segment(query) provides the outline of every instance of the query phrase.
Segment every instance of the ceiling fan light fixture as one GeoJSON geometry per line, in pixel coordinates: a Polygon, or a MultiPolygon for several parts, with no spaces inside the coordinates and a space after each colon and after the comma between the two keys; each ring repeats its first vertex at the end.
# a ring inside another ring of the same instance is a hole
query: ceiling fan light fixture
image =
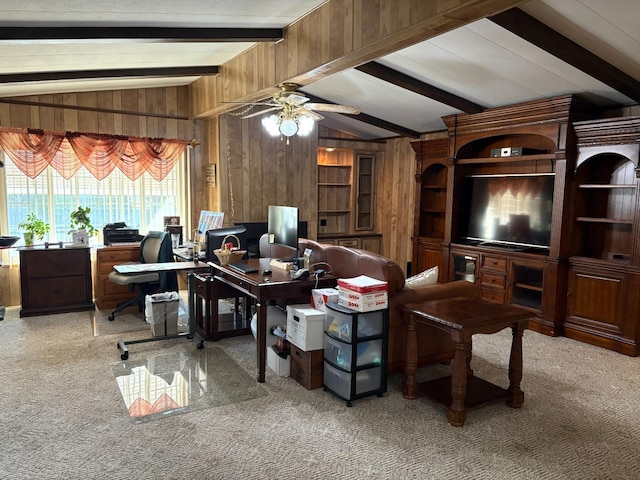
{"type": "Polygon", "coordinates": [[[281,121],[279,128],[280,133],[286,137],[290,137],[294,135],[298,132],[298,124],[294,118],[286,118],[281,121]]]}
{"type": "Polygon", "coordinates": [[[274,136],[278,136],[281,134],[279,128],[279,119],[277,115],[274,114],[269,116],[262,119],[262,123],[269,135],[274,136]]]}
{"type": "Polygon", "coordinates": [[[303,115],[298,116],[298,135],[303,136],[307,136],[312,132],[314,124],[314,120],[309,116],[303,115]]]}

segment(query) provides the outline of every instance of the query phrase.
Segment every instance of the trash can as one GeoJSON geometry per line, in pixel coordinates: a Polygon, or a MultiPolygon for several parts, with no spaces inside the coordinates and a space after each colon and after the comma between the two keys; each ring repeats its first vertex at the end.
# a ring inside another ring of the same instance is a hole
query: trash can
{"type": "Polygon", "coordinates": [[[179,294],[176,292],[165,292],[145,296],[145,314],[146,322],[150,324],[153,336],[178,335],[178,327],[179,294]]]}

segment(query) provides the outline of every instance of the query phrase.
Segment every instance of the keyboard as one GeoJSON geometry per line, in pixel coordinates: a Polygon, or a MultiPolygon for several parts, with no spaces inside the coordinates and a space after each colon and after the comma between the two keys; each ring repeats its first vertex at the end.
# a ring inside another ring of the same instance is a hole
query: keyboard
{"type": "Polygon", "coordinates": [[[236,271],[244,274],[257,272],[258,270],[255,268],[245,263],[241,262],[237,263],[229,264],[228,267],[229,268],[236,271]]]}

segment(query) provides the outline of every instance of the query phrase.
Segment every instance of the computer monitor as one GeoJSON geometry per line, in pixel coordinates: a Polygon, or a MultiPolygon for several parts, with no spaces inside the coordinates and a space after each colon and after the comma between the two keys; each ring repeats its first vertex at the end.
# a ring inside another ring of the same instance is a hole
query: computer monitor
{"type": "MultiPolygon", "coordinates": [[[[241,225],[237,226],[209,230],[206,233],[206,252],[205,257],[207,261],[218,263],[220,262],[214,252],[214,250],[221,248],[223,240],[226,236],[233,235],[238,237],[239,243],[235,238],[231,237],[227,239],[227,243],[232,243],[236,247],[240,247],[241,249],[245,249],[245,236],[246,228],[241,225]]],[[[243,258],[247,258],[246,254],[243,258]]]]}
{"type": "Polygon", "coordinates": [[[298,236],[299,210],[297,207],[281,206],[276,206],[270,205],[268,208],[268,229],[269,243],[276,244],[288,247],[292,249],[291,258],[298,259],[298,236]]]}

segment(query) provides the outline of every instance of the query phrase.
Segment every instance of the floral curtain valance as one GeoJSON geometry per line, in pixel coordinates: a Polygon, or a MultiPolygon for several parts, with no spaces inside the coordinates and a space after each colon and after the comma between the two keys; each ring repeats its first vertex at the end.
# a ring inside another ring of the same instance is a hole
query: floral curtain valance
{"type": "Polygon", "coordinates": [[[18,168],[30,178],[35,178],[50,165],[65,179],[69,179],[83,166],[100,181],[106,177],[117,167],[131,180],[135,180],[146,171],[157,181],[161,181],[171,170],[186,148],[188,141],[176,139],[158,139],[82,133],[65,133],[0,127],[0,145],[18,168]]]}

